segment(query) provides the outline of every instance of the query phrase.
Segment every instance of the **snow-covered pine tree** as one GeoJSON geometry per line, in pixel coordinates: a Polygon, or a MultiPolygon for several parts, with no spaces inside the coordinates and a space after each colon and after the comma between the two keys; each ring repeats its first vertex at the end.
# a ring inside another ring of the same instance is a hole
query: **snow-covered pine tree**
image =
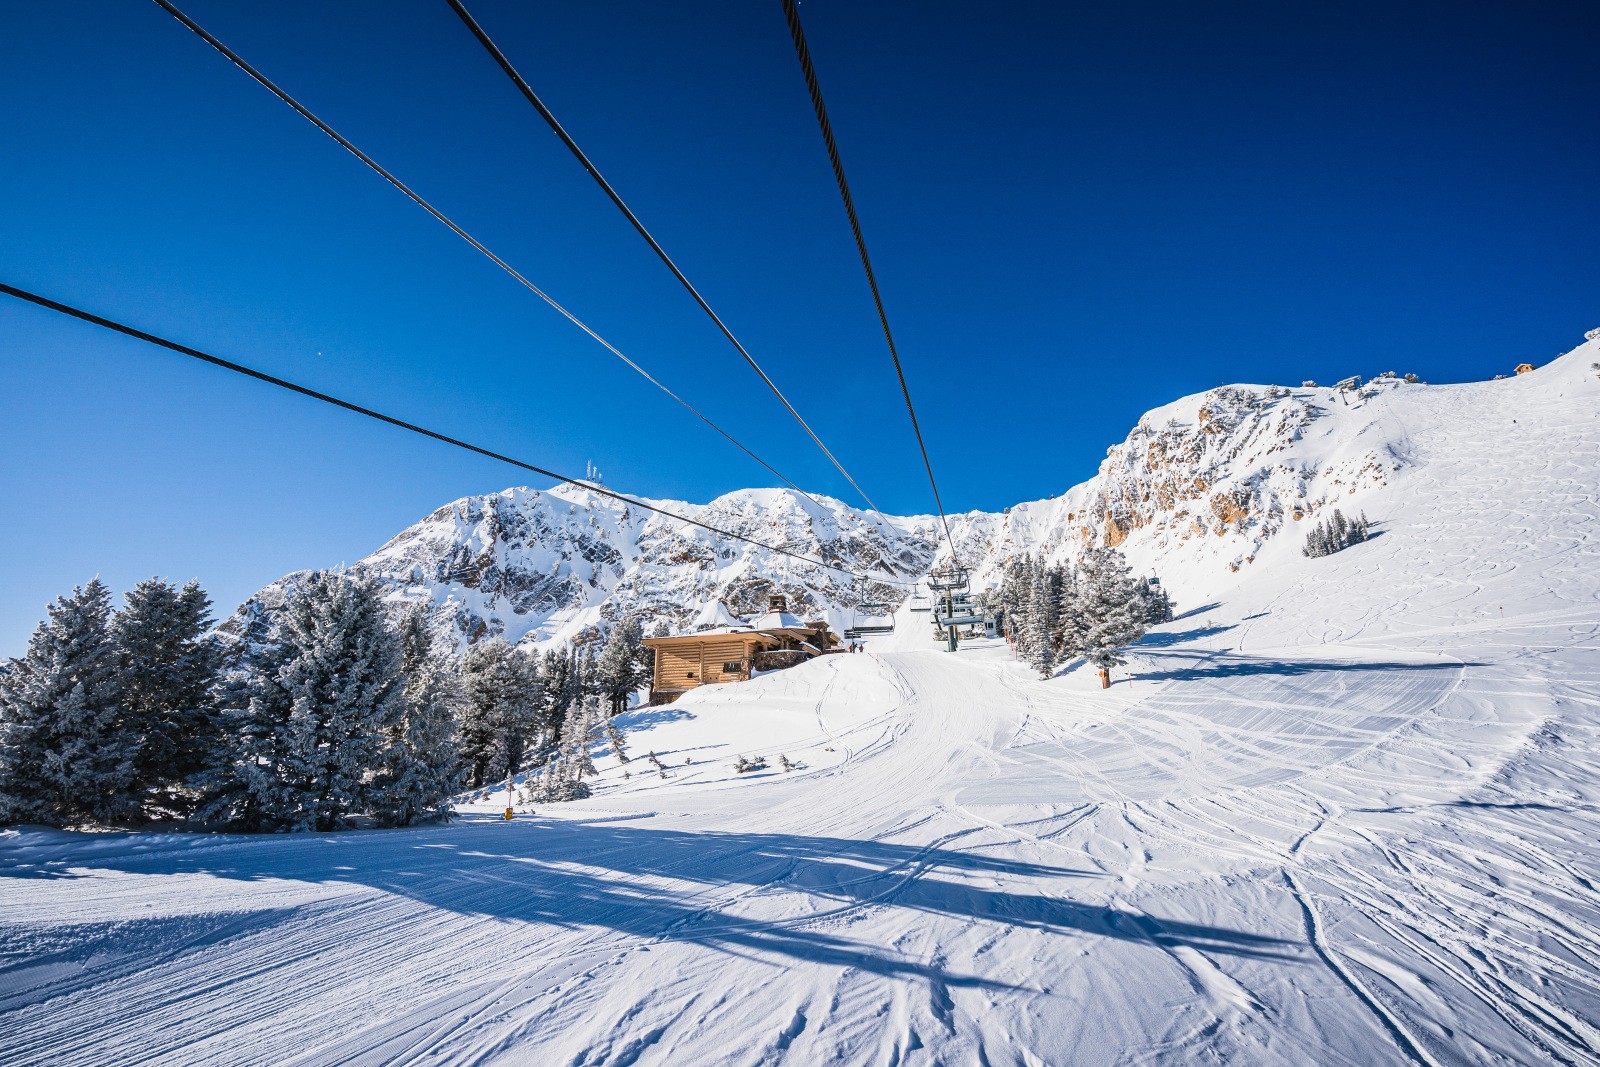
{"type": "Polygon", "coordinates": [[[126,606],[114,616],[112,628],[118,648],[127,728],[140,739],[130,791],[135,801],[147,816],[183,815],[193,811],[194,792],[186,787],[189,779],[203,769],[216,742],[218,725],[215,688],[221,665],[221,649],[205,636],[212,626],[209,598],[195,580],[180,588],[156,577],[141,582],[125,595],[126,606]]]}
{"type": "Polygon", "coordinates": [[[1012,603],[1008,610],[1014,614],[1019,642],[1025,641],[1030,629],[1030,619],[1032,610],[1035,579],[1035,561],[1031,555],[1026,553],[1016,561],[1014,585],[1011,595],[1012,603]]]}
{"type": "Polygon", "coordinates": [[[627,742],[621,731],[611,719],[607,718],[604,727],[606,739],[620,764],[627,764],[631,760],[626,753],[627,742]]]}
{"type": "Polygon", "coordinates": [[[352,817],[370,809],[370,782],[382,765],[386,734],[400,714],[402,651],[397,633],[386,623],[377,585],[369,579],[329,572],[313,572],[297,580],[287,593],[267,646],[255,657],[245,705],[229,712],[230,742],[221,750],[226,764],[204,776],[211,792],[200,818],[247,830],[332,831],[348,825],[352,817]]]}
{"type": "Polygon", "coordinates": [[[628,699],[645,680],[641,677],[642,626],[634,615],[628,614],[618,619],[594,665],[594,685],[608,702],[610,714],[614,715],[626,710],[628,699]]]}
{"type": "Polygon", "coordinates": [[[1026,662],[1044,678],[1052,677],[1056,663],[1056,650],[1053,637],[1058,625],[1057,611],[1059,606],[1053,587],[1050,569],[1042,564],[1032,568],[1032,587],[1027,620],[1026,662]]]}
{"type": "Polygon", "coordinates": [[[1086,624],[1084,657],[1100,671],[1104,685],[1110,668],[1125,662],[1120,650],[1142,637],[1146,630],[1143,612],[1144,605],[1124,557],[1115,548],[1099,547],[1084,553],[1080,578],[1081,599],[1086,624]]]}
{"type": "Polygon", "coordinates": [[[1307,535],[1303,550],[1304,555],[1311,558],[1316,558],[1327,554],[1326,535],[1320,520],[1312,525],[1307,535]]]}
{"type": "Polygon", "coordinates": [[[131,791],[140,739],[126,727],[109,591],[97,578],[47,607],[47,618],[35,629],[23,658],[10,660],[0,677],[0,822],[33,822],[59,826],[119,820],[134,813],[131,791]]]}
{"type": "Polygon", "coordinates": [[[1143,605],[1144,620],[1148,626],[1173,621],[1174,613],[1170,598],[1159,583],[1153,585],[1147,580],[1138,586],[1143,605]]]}
{"type": "Polygon", "coordinates": [[[571,645],[568,650],[571,663],[567,697],[568,706],[573,707],[585,697],[594,691],[594,658],[587,646],[571,645]]]}
{"type": "Polygon", "coordinates": [[[570,735],[570,746],[567,757],[575,766],[579,775],[595,776],[599,773],[592,760],[591,748],[602,732],[602,724],[606,718],[599,695],[589,695],[581,698],[569,714],[568,721],[564,726],[564,740],[570,735]]]}
{"type": "Polygon", "coordinates": [[[457,712],[464,699],[459,675],[435,652],[424,609],[417,607],[403,617],[399,631],[402,654],[403,687],[400,717],[387,731],[382,767],[372,784],[374,814],[383,825],[404,826],[451,815],[449,798],[463,788],[464,777],[456,747],[457,712]]]}
{"type": "Polygon", "coordinates": [[[542,683],[539,717],[541,728],[549,738],[558,738],[563,718],[570,703],[572,686],[572,659],[566,651],[550,648],[540,658],[539,672],[542,683]]]}
{"type": "Polygon", "coordinates": [[[1072,655],[1068,652],[1071,621],[1071,602],[1075,592],[1070,571],[1064,565],[1056,564],[1045,569],[1046,598],[1049,605],[1050,623],[1049,637],[1054,665],[1059,665],[1072,655]]]}
{"type": "Polygon", "coordinates": [[[1358,519],[1348,519],[1336,507],[1330,516],[1314,525],[1308,534],[1302,553],[1310,558],[1328,555],[1369,539],[1369,523],[1363,511],[1358,519]]]}
{"type": "Polygon", "coordinates": [[[596,771],[589,755],[589,747],[593,738],[594,728],[602,717],[598,698],[577,701],[564,716],[559,745],[550,755],[534,793],[536,799],[547,802],[561,802],[584,798],[591,794],[590,788],[582,779],[584,774],[594,775],[596,771]]]}
{"type": "Polygon", "coordinates": [[[460,711],[459,752],[469,788],[478,788],[520,771],[531,749],[541,745],[541,712],[543,688],[531,656],[495,637],[472,646],[462,660],[461,676],[464,698],[460,711]]]}
{"type": "Polygon", "coordinates": [[[1089,626],[1086,591],[1081,573],[1072,569],[1068,574],[1063,601],[1064,617],[1061,628],[1062,637],[1061,656],[1063,660],[1083,656],[1087,648],[1089,626]]]}
{"type": "Polygon", "coordinates": [[[1028,640],[1031,630],[1029,622],[1033,591],[1032,558],[1026,553],[1008,563],[1002,583],[1001,598],[1005,615],[1004,625],[1018,657],[1024,660],[1028,658],[1028,640]]]}

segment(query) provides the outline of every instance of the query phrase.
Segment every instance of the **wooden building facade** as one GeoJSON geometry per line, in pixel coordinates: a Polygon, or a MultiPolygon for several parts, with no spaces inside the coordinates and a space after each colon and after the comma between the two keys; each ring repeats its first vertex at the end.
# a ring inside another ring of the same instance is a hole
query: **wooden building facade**
{"type": "Polygon", "coordinates": [[[840,641],[823,620],[801,621],[785,613],[782,597],[774,597],[771,611],[748,626],[717,627],[703,632],[645,639],[643,643],[654,651],[654,669],[650,694],[650,704],[669,703],[688,690],[707,684],[718,684],[749,680],[755,671],[787,668],[836,649],[840,641]]]}

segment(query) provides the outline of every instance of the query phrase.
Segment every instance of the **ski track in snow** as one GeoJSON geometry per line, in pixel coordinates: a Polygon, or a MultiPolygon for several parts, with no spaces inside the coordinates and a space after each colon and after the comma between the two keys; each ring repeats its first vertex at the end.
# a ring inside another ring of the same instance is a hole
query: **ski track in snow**
{"type": "Polygon", "coordinates": [[[1377,409],[1392,449],[1409,464],[1390,487],[1363,500],[1382,536],[1315,562],[1284,537],[1208,607],[1151,635],[1110,691],[1080,668],[1041,683],[991,640],[941,654],[910,611],[864,655],[838,656],[629,716],[631,751],[662,753],[672,777],[623,771],[607,756],[596,798],[498,822],[492,796],[445,828],[268,838],[7,831],[0,838],[0,1061],[9,1064],[539,1064],[1600,1063],[1600,549],[1600,393],[1573,380],[1397,390],[1377,409]],[[802,767],[734,777],[733,756],[783,752],[802,767]]]}

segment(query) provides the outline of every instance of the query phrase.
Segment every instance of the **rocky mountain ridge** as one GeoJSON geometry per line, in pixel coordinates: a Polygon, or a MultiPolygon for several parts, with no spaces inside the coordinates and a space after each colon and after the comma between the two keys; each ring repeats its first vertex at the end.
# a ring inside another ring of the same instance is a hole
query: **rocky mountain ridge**
{"type": "MultiPolygon", "coordinates": [[[[826,618],[838,629],[901,603],[930,569],[949,561],[935,516],[894,517],[858,510],[834,499],[775,489],[741,489],[702,505],[676,501],[646,501],[663,509],[834,564],[840,571],[809,564],[608,498],[587,488],[563,486],[545,491],[523,487],[451,501],[349,568],[379,580],[396,609],[423,604],[437,633],[459,651],[489,635],[536,646],[595,640],[625,610],[680,631],[714,603],[743,618],[762,609],[770,592],[784,592],[796,614],[826,618]],[[863,587],[846,570],[876,579],[863,587]]],[[[1093,544],[1118,546],[1138,570],[1161,574],[1177,601],[1215,594],[1227,578],[1294,534],[1301,521],[1337,503],[1354,509],[1411,463],[1404,428],[1387,408],[1386,397],[1400,389],[1446,389],[1382,375],[1363,386],[1342,389],[1231,385],[1188,396],[1150,412],[1107,455],[1095,476],[1055,497],[1023,503],[999,513],[971,512],[949,516],[958,554],[972,572],[976,589],[995,582],[1005,562],[1023,551],[1068,560],[1093,544]]],[[[295,574],[258,592],[222,629],[236,636],[272,613],[295,574]]]]}

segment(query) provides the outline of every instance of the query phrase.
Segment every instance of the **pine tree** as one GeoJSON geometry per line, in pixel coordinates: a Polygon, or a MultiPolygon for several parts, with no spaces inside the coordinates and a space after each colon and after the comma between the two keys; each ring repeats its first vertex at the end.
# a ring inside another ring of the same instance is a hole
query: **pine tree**
{"type": "Polygon", "coordinates": [[[388,728],[382,768],[373,783],[373,814],[386,826],[408,826],[432,818],[448,818],[451,810],[448,798],[461,789],[464,778],[456,747],[456,713],[464,698],[458,675],[435,653],[424,610],[418,607],[403,618],[400,628],[404,684],[400,719],[388,728]]]}
{"type": "Polygon", "coordinates": [[[109,592],[97,578],[47,607],[48,618],[35,629],[24,657],[11,660],[0,674],[0,822],[34,822],[57,826],[119,820],[135,812],[131,792],[140,741],[127,727],[109,592]]]}
{"type": "Polygon", "coordinates": [[[401,715],[402,651],[398,636],[385,620],[377,586],[369,579],[315,571],[301,578],[290,590],[277,617],[270,641],[253,659],[243,706],[228,709],[230,741],[222,750],[226,763],[203,777],[211,791],[200,817],[248,830],[331,831],[348,825],[352,817],[367,810],[373,798],[369,784],[383,765],[385,739],[401,715]]]}
{"type": "Polygon", "coordinates": [[[575,677],[576,661],[573,651],[552,648],[545,652],[540,662],[540,675],[543,685],[539,714],[540,726],[546,736],[553,739],[559,737],[563,720],[572,704],[575,692],[581,687],[581,679],[575,677]]]}
{"type": "Polygon", "coordinates": [[[596,771],[589,754],[595,728],[602,717],[597,697],[578,701],[564,716],[559,744],[547,761],[533,794],[538,800],[549,802],[561,802],[585,798],[591,794],[590,788],[582,780],[584,774],[594,775],[596,771]]]}
{"type": "Polygon", "coordinates": [[[1170,598],[1160,584],[1151,584],[1147,581],[1138,588],[1143,604],[1143,617],[1148,626],[1173,621],[1174,613],[1170,598]]]}
{"type": "Polygon", "coordinates": [[[594,666],[595,685],[608,702],[610,714],[614,715],[626,710],[628,699],[645,680],[641,675],[642,627],[636,617],[625,614],[614,626],[594,666]]]}
{"type": "Polygon", "coordinates": [[[1029,656],[1030,618],[1033,589],[1033,562],[1031,556],[1024,554],[1008,564],[1002,583],[1001,594],[1006,632],[1010,637],[1018,657],[1027,661],[1029,656]]]}
{"type": "Polygon", "coordinates": [[[1042,565],[1032,568],[1032,587],[1027,620],[1027,663],[1045,679],[1053,675],[1056,662],[1056,650],[1053,638],[1058,622],[1057,614],[1058,602],[1052,590],[1052,581],[1049,568],[1042,565]]]}
{"type": "Polygon", "coordinates": [[[205,636],[212,624],[209,598],[194,580],[181,588],[151,577],[126,594],[126,606],[114,616],[113,631],[117,643],[128,730],[140,739],[130,791],[146,815],[183,814],[193,809],[193,793],[185,788],[189,779],[202,770],[217,740],[217,712],[214,692],[221,664],[220,648],[205,636]]]}
{"type": "Polygon", "coordinates": [[[601,731],[604,718],[599,696],[591,695],[582,698],[569,714],[568,720],[564,725],[562,739],[566,757],[575,767],[579,775],[595,776],[599,773],[592,760],[591,749],[601,731]]]}
{"type": "Polygon", "coordinates": [[[1314,525],[1308,534],[1302,553],[1310,558],[1328,555],[1369,539],[1369,523],[1364,512],[1355,520],[1348,519],[1336,507],[1330,516],[1314,525]]]}
{"type": "Polygon", "coordinates": [[[1061,619],[1059,626],[1058,662],[1063,662],[1083,655],[1087,646],[1088,621],[1085,612],[1084,589],[1076,573],[1063,567],[1063,576],[1060,603],[1061,619]]]}
{"type": "Polygon", "coordinates": [[[614,755],[621,764],[629,763],[630,759],[626,753],[626,739],[613,721],[607,719],[604,729],[606,738],[614,755]]]}
{"type": "Polygon", "coordinates": [[[478,788],[521,770],[529,753],[540,745],[542,694],[541,682],[531,656],[509,645],[502,638],[493,638],[473,646],[462,659],[461,678],[465,697],[460,716],[460,757],[470,788],[478,788]]]}
{"type": "Polygon", "coordinates": [[[1123,555],[1114,548],[1101,547],[1089,551],[1084,555],[1081,585],[1086,626],[1084,657],[1105,675],[1111,667],[1122,664],[1121,649],[1139,639],[1146,629],[1143,613],[1143,604],[1123,555]]]}

